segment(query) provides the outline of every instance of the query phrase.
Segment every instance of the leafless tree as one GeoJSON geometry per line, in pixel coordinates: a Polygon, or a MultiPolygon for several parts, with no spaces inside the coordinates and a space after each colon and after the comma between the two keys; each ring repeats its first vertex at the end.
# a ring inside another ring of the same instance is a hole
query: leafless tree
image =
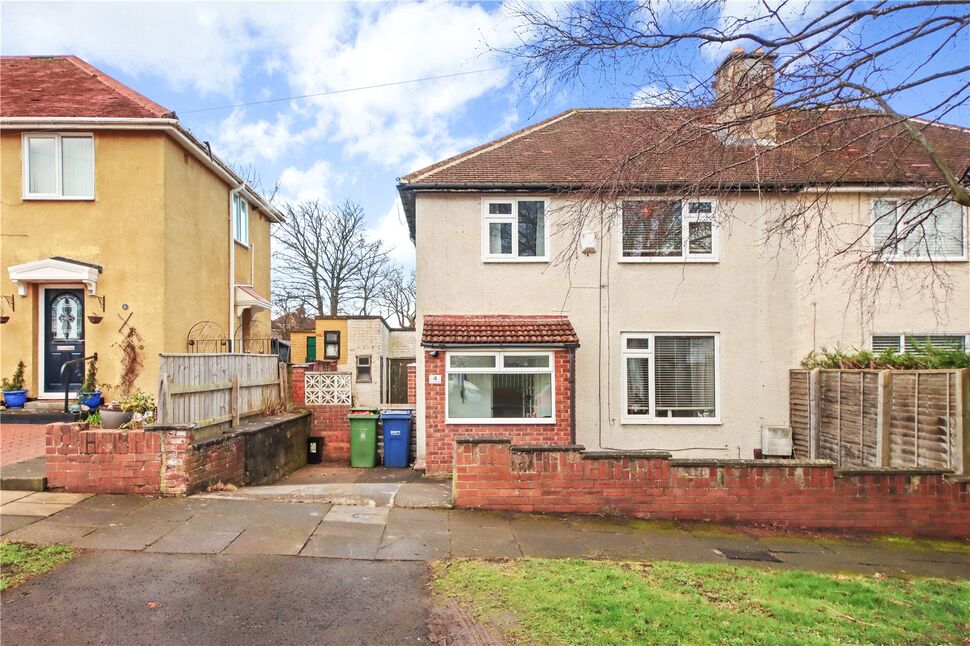
{"type": "Polygon", "coordinates": [[[375,313],[379,305],[379,297],[393,269],[388,253],[378,244],[371,243],[373,248],[369,262],[365,263],[355,279],[353,289],[354,294],[353,305],[358,315],[370,315],[375,313]]]}
{"type": "MultiPolygon", "coordinates": [[[[664,187],[683,196],[749,191],[782,194],[764,223],[765,235],[810,249],[821,265],[839,260],[852,267],[854,287],[870,292],[893,281],[891,262],[873,263],[872,259],[892,259],[903,244],[932,262],[940,242],[929,235],[941,205],[954,202],[970,207],[970,149],[966,130],[939,124],[966,112],[970,98],[969,1],[947,0],[797,2],[793,0],[729,3],[724,0],[645,0],[638,2],[514,3],[510,10],[518,26],[519,46],[504,51],[523,66],[523,78],[539,93],[581,82],[590,71],[601,79],[636,78],[638,105],[651,106],[622,133],[605,133],[603,173],[578,183],[571,192],[577,197],[572,235],[578,236],[591,220],[604,215],[603,205],[634,192],[657,188],[657,169],[683,164],[679,185],[664,187]],[[885,184],[901,185],[901,177],[911,191],[896,208],[849,235],[827,204],[834,188],[852,184],[862,168],[885,167],[885,184]],[[732,51],[745,57],[746,71],[725,80],[711,70],[711,60],[726,57],[732,51]],[[905,116],[893,106],[917,96],[922,107],[918,115],[905,116]],[[888,225],[892,232],[870,245],[871,227],[888,225]],[[684,159],[684,151],[705,156],[702,162],[684,159]],[[741,6],[740,16],[727,13],[741,6]]],[[[945,283],[947,274],[934,266],[934,279],[945,283]]]]}
{"type": "Polygon", "coordinates": [[[389,272],[387,277],[382,286],[379,296],[381,308],[389,318],[392,317],[400,328],[414,327],[415,320],[416,284],[414,270],[395,265],[389,272]]]}
{"type": "MultiPolygon", "coordinates": [[[[359,300],[361,287],[374,272],[374,267],[387,265],[387,252],[380,241],[369,241],[366,236],[365,212],[361,206],[349,200],[337,206],[323,206],[317,200],[286,206],[285,222],[276,225],[273,236],[276,244],[274,271],[277,291],[301,295],[315,313],[333,315],[351,312],[355,301],[359,300]]],[[[372,291],[367,298],[374,298],[372,291]]]]}

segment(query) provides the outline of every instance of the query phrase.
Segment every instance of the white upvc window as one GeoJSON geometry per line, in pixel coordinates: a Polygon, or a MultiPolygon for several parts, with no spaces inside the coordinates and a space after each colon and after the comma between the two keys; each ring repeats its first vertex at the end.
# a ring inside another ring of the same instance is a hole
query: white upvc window
{"type": "Polygon", "coordinates": [[[937,349],[956,349],[967,351],[970,346],[970,335],[962,334],[919,334],[909,333],[905,334],[894,333],[890,334],[876,334],[871,336],[871,347],[874,353],[880,353],[892,348],[899,353],[908,352],[917,352],[928,344],[937,349]]]}
{"type": "Polygon", "coordinates": [[[888,197],[872,199],[870,238],[874,261],[961,261],[967,259],[967,209],[954,201],[934,198],[912,199],[888,197]]]}
{"type": "Polygon", "coordinates": [[[249,245],[249,209],[248,204],[244,198],[238,193],[232,193],[232,200],[233,233],[235,241],[245,245],[249,245]]]}
{"type": "Polygon", "coordinates": [[[653,423],[672,424],[715,424],[720,422],[719,395],[719,335],[715,333],[627,333],[621,335],[622,375],[622,423],[631,424],[653,423]]]}
{"type": "Polygon", "coordinates": [[[717,203],[710,199],[683,200],[675,199],[650,198],[623,200],[621,208],[620,262],[712,262],[718,260],[718,214],[717,203]]]}
{"type": "Polygon", "coordinates": [[[512,352],[448,352],[446,362],[446,423],[461,424],[546,424],[555,422],[555,403],[554,355],[550,351],[516,351],[512,352]]]}
{"type": "Polygon", "coordinates": [[[90,134],[31,133],[22,135],[23,162],[22,197],[26,199],[69,200],[94,200],[94,137],[90,134]]]}
{"type": "Polygon", "coordinates": [[[512,199],[483,199],[482,235],[482,261],[548,262],[549,230],[546,219],[548,200],[533,197],[512,199]]]}

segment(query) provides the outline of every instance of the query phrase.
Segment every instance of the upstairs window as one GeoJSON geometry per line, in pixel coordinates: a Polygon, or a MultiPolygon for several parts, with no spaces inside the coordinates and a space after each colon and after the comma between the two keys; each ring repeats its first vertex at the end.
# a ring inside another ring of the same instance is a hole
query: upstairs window
{"type": "Polygon", "coordinates": [[[237,193],[232,193],[232,210],[234,239],[238,242],[244,245],[249,245],[249,217],[248,204],[244,198],[237,193]]]}
{"type": "Polygon", "coordinates": [[[700,200],[693,201],[675,200],[628,200],[622,204],[622,259],[643,261],[714,260],[717,256],[717,231],[715,202],[700,200]]]}
{"type": "Polygon", "coordinates": [[[30,134],[23,137],[23,197],[38,199],[94,199],[94,148],[92,135],[30,134]]]}
{"type": "Polygon", "coordinates": [[[966,212],[962,206],[953,201],[928,198],[916,200],[900,198],[881,198],[872,201],[872,218],[871,239],[875,260],[965,260],[967,255],[966,212]]]}
{"type": "Polygon", "coordinates": [[[543,200],[523,199],[521,200],[500,200],[486,201],[484,205],[482,238],[483,242],[483,260],[547,260],[546,202],[543,200]]]}
{"type": "Polygon", "coordinates": [[[955,349],[967,351],[968,347],[967,340],[967,335],[898,334],[872,335],[872,351],[878,354],[888,349],[893,349],[900,353],[905,352],[915,353],[928,345],[938,349],[955,349]]]}
{"type": "Polygon", "coordinates": [[[719,412],[717,408],[718,370],[718,336],[713,334],[695,335],[634,333],[621,335],[623,395],[623,423],[716,423],[719,412]]]}
{"type": "Polygon", "coordinates": [[[453,423],[549,423],[554,422],[554,360],[551,352],[499,352],[477,353],[448,353],[447,361],[446,422],[453,423]]]}

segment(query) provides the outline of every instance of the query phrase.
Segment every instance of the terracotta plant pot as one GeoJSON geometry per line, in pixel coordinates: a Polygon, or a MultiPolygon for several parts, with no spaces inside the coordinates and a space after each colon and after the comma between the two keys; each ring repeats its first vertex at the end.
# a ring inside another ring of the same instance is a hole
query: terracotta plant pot
{"type": "Polygon", "coordinates": [[[100,412],[102,421],[102,427],[105,429],[119,429],[125,424],[129,422],[132,418],[132,413],[119,410],[109,410],[101,408],[100,412]]]}

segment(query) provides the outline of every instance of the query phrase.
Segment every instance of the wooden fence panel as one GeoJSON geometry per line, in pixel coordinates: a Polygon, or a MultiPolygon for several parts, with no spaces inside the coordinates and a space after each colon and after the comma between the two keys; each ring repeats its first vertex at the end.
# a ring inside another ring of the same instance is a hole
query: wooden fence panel
{"type": "Polygon", "coordinates": [[[236,422],[240,419],[280,405],[285,399],[285,383],[280,376],[281,367],[276,355],[231,354],[227,353],[213,354],[160,354],[160,375],[158,395],[158,422],[165,424],[195,424],[199,427],[236,422]]]}
{"type": "Polygon", "coordinates": [[[952,469],[961,474],[967,466],[967,393],[970,388],[970,370],[877,371],[869,370],[791,370],[790,375],[790,421],[796,446],[796,456],[815,445],[815,457],[830,460],[843,467],[916,467],[952,469]],[[817,383],[817,402],[813,402],[813,383],[817,383]]]}

